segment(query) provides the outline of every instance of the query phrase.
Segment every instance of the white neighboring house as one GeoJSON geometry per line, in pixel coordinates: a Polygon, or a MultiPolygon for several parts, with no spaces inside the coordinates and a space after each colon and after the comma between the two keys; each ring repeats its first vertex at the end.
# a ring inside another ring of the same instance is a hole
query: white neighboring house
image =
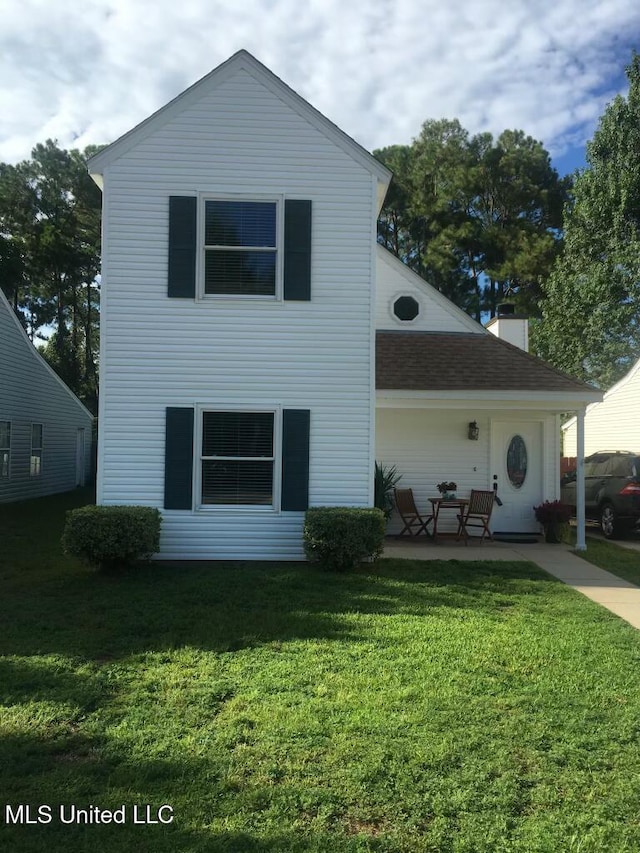
{"type": "Polygon", "coordinates": [[[86,483],[90,475],[93,416],[46,362],[32,344],[5,296],[0,289],[0,503],[23,500],[71,490],[86,483]]]}
{"type": "Polygon", "coordinates": [[[303,555],[301,534],[305,508],[322,505],[370,506],[373,500],[373,460],[395,463],[423,501],[443,477],[459,480],[459,490],[493,486],[495,474],[505,497],[500,529],[530,529],[533,502],[558,496],[559,412],[583,408],[601,396],[488,333],[376,244],[376,222],[391,176],[388,170],[245,51],[241,51],[91,160],[88,169],[103,191],[103,236],[100,425],[97,498],[101,504],[147,504],[163,509],[160,557],[171,559],[300,559],[303,555]],[[510,495],[503,471],[508,448],[515,487],[510,495]],[[469,421],[479,423],[480,440],[467,439],[469,421]]]}
{"type": "MultiPolygon", "coordinates": [[[[585,416],[585,455],[590,455],[602,450],[626,450],[640,453],[640,359],[628,373],[605,393],[602,401],[588,405],[585,416]]],[[[563,455],[572,457],[577,455],[577,419],[573,417],[563,424],[563,455]]]]}

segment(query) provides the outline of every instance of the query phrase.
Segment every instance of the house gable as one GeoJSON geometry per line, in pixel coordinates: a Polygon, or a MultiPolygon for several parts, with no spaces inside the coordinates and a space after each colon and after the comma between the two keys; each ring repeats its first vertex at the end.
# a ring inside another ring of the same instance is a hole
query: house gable
{"type": "MultiPolygon", "coordinates": [[[[600,450],[627,450],[640,453],[640,438],[637,427],[640,410],[640,358],[624,377],[620,380],[605,393],[601,402],[593,403],[587,407],[585,415],[585,454],[589,455],[600,450]]],[[[575,456],[577,452],[577,419],[573,417],[563,424],[563,451],[565,456],[575,456]]]]}
{"type": "Polygon", "coordinates": [[[377,193],[378,213],[382,206],[391,177],[391,172],[365,149],[312,106],[246,50],[240,50],[167,104],[90,159],[88,164],[89,172],[102,188],[102,177],[106,168],[111,164],[183,112],[201,102],[208,92],[224,83],[240,72],[248,74],[329,139],[349,156],[375,176],[378,186],[377,193]]]}
{"type": "Polygon", "coordinates": [[[381,330],[428,332],[450,332],[484,335],[486,330],[435,288],[418,275],[388,250],[377,243],[376,250],[376,329],[381,330]],[[398,300],[414,300],[413,310],[405,317],[415,313],[415,317],[407,320],[402,319],[397,315],[402,313],[403,303],[398,304],[398,300]]]}

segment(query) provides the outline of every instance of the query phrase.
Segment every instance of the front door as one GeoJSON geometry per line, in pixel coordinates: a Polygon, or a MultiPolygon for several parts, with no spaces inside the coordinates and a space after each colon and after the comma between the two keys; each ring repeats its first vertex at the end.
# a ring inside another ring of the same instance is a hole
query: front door
{"type": "Polygon", "coordinates": [[[543,465],[542,442],[543,422],[500,422],[492,421],[491,480],[503,505],[494,505],[491,527],[494,532],[526,533],[539,531],[539,525],[535,518],[533,507],[542,501],[543,487],[543,465]]]}

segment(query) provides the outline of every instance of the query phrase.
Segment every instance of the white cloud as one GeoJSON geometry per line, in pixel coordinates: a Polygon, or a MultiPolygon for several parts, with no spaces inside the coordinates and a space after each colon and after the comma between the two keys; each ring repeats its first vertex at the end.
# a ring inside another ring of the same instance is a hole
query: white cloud
{"type": "Polygon", "coordinates": [[[14,161],[28,156],[32,146],[52,136],[67,147],[112,141],[239,49],[245,47],[322,112],[369,149],[411,141],[426,118],[457,117],[471,132],[520,128],[541,140],[554,155],[586,141],[605,105],[624,85],[623,69],[630,59],[633,33],[640,32],[640,6],[624,0],[470,0],[312,0],[186,0],[82,0],[3,0],[3,21],[0,38],[0,160],[14,161]]]}

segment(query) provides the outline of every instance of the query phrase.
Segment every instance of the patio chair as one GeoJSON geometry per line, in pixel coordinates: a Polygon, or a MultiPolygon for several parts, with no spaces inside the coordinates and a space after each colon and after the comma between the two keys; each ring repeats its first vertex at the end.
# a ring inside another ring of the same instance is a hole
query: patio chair
{"type": "Polygon", "coordinates": [[[433,515],[429,515],[426,519],[421,516],[416,507],[413,493],[411,488],[394,489],[395,504],[404,526],[396,538],[398,538],[406,533],[410,536],[418,536],[423,533],[429,537],[428,524],[433,520],[433,515]]]}
{"type": "Polygon", "coordinates": [[[459,523],[457,538],[464,534],[465,546],[469,539],[468,528],[478,528],[483,531],[478,539],[481,544],[486,535],[491,540],[493,540],[489,525],[495,498],[495,494],[493,490],[484,491],[480,490],[472,490],[469,501],[465,509],[457,516],[459,523]]]}

